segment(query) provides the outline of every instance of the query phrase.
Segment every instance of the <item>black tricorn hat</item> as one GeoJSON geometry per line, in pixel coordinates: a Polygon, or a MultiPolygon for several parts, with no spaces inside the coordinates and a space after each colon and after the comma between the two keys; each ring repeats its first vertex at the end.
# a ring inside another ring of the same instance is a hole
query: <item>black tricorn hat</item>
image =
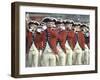
{"type": "Polygon", "coordinates": [[[46,17],[41,21],[46,23],[49,22],[54,22],[53,19],[50,18],[50,17],[46,17]]]}
{"type": "Polygon", "coordinates": [[[81,28],[87,27],[85,24],[83,24],[82,23],[81,28]]]}
{"type": "Polygon", "coordinates": [[[30,21],[28,24],[29,26],[33,24],[37,25],[38,27],[39,23],[40,22],[34,21],[30,21]]]}
{"type": "Polygon", "coordinates": [[[72,25],[73,27],[77,26],[74,22],[72,25]]]}
{"type": "Polygon", "coordinates": [[[56,21],[55,24],[62,24],[62,22],[60,21],[56,21]]]}
{"type": "Polygon", "coordinates": [[[64,23],[64,20],[60,19],[59,19],[57,20],[56,20],[55,24],[60,24],[64,23]]]}
{"type": "Polygon", "coordinates": [[[66,19],[65,21],[64,19],[64,24],[74,24],[74,21],[72,20],[66,19]]]}
{"type": "Polygon", "coordinates": [[[74,21],[72,20],[70,20],[70,24],[74,24],[74,21]]]}
{"type": "Polygon", "coordinates": [[[52,21],[56,23],[57,19],[52,17],[52,19],[51,17],[52,21]]]}
{"type": "Polygon", "coordinates": [[[79,27],[84,28],[88,28],[89,30],[89,27],[85,24],[83,24],[79,27]]]}
{"type": "Polygon", "coordinates": [[[74,27],[79,26],[81,27],[81,23],[77,22],[73,23],[73,25],[74,27]]]}

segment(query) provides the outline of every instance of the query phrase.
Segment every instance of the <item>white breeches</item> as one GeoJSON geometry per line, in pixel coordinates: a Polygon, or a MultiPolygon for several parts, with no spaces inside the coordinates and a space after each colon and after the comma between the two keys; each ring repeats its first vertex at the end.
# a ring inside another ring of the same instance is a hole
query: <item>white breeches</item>
{"type": "Polygon", "coordinates": [[[74,47],[73,59],[73,64],[82,64],[82,56],[83,52],[78,42],[77,41],[75,48],[74,47]]]}
{"type": "Polygon", "coordinates": [[[56,66],[56,57],[54,53],[52,51],[48,43],[47,44],[42,56],[42,60],[41,65],[44,66],[56,66]]]}
{"type": "Polygon", "coordinates": [[[64,52],[58,43],[57,47],[58,51],[58,55],[59,61],[58,59],[57,65],[61,66],[65,66],[66,62],[66,53],[64,53],[64,52]]]}
{"type": "Polygon", "coordinates": [[[66,41],[66,65],[72,65],[72,58],[73,52],[68,43],[68,41],[66,41]]]}
{"type": "Polygon", "coordinates": [[[89,62],[90,58],[90,51],[87,45],[85,45],[85,50],[83,51],[82,60],[83,64],[89,64],[90,60],[89,62]]]}
{"type": "Polygon", "coordinates": [[[28,56],[27,62],[27,66],[31,67],[35,66],[36,68],[38,65],[39,53],[37,49],[34,44],[34,42],[31,47],[27,56],[28,56]]]}
{"type": "Polygon", "coordinates": [[[42,66],[56,66],[56,58],[54,54],[55,53],[49,52],[47,53],[43,53],[42,62],[42,66]]]}

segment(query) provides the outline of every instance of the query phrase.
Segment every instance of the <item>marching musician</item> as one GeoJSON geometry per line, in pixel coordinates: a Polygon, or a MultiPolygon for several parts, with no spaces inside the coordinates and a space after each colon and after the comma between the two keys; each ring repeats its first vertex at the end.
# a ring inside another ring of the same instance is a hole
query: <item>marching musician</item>
{"type": "Polygon", "coordinates": [[[46,28],[45,23],[44,25],[43,23],[39,25],[36,30],[34,36],[34,43],[39,52],[39,57],[38,55],[39,61],[39,66],[43,65],[41,63],[42,58],[41,58],[45,47],[46,45],[46,30],[45,32],[46,28]]]}
{"type": "Polygon", "coordinates": [[[47,39],[46,46],[43,53],[43,66],[56,66],[56,56],[58,55],[58,51],[56,46],[57,44],[57,35],[58,37],[55,23],[56,22],[52,19],[54,18],[49,17],[47,17],[43,19],[43,22],[45,22],[47,27],[47,39]]]}
{"type": "Polygon", "coordinates": [[[59,52],[58,53],[59,59],[59,63],[57,63],[61,66],[65,66],[66,62],[66,46],[65,46],[67,34],[65,28],[65,26],[63,20],[58,20],[57,19],[56,24],[58,31],[58,40],[57,47],[59,52]]]}
{"type": "Polygon", "coordinates": [[[70,20],[66,19],[65,21],[64,19],[64,22],[67,34],[66,43],[66,54],[67,52],[66,57],[67,55],[66,64],[68,65],[72,65],[73,61],[72,59],[74,47],[75,47],[75,33],[73,29],[73,26],[72,26],[74,22],[72,21],[74,20],[70,20]]]}
{"type": "Polygon", "coordinates": [[[83,32],[85,39],[85,51],[84,49],[82,58],[83,64],[89,64],[89,60],[90,58],[89,57],[90,53],[89,48],[90,50],[90,40],[89,27],[87,25],[83,24],[81,26],[81,31],[83,32]]]}
{"type": "Polygon", "coordinates": [[[82,58],[83,52],[85,49],[85,38],[83,33],[82,32],[80,26],[82,25],[79,23],[75,23],[74,26],[75,36],[75,40],[76,44],[74,49],[74,53],[75,57],[74,58],[75,64],[82,64],[82,58]],[[76,59],[75,60],[75,58],[76,58],[76,59]]]}
{"type": "Polygon", "coordinates": [[[26,66],[30,67],[34,66],[37,67],[38,65],[38,53],[39,53],[37,48],[36,47],[34,43],[34,34],[36,30],[37,26],[38,28],[39,23],[36,21],[33,21],[29,22],[28,26],[26,32],[27,30],[26,35],[26,51],[27,55],[26,60],[27,58],[26,63],[27,61],[26,66]]]}

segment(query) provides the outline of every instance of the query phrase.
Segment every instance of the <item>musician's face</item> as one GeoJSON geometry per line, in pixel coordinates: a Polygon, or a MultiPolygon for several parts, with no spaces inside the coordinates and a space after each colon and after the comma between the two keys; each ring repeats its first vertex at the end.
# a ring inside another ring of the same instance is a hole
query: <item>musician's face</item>
{"type": "Polygon", "coordinates": [[[37,25],[33,24],[31,24],[29,28],[29,31],[33,33],[34,33],[37,27],[37,25]]]}
{"type": "Polygon", "coordinates": [[[72,24],[67,24],[65,25],[66,29],[67,29],[71,30],[72,28],[72,24]]]}
{"type": "Polygon", "coordinates": [[[60,29],[65,30],[65,26],[62,22],[62,24],[57,24],[57,28],[60,29]]]}
{"type": "Polygon", "coordinates": [[[51,27],[55,28],[56,27],[55,22],[48,22],[47,25],[49,27],[51,27]]]}
{"type": "Polygon", "coordinates": [[[80,26],[75,26],[75,30],[78,31],[80,31],[80,29],[81,31],[80,26]]]}
{"type": "Polygon", "coordinates": [[[47,29],[47,25],[46,24],[42,24],[41,26],[43,30],[46,30],[47,29]]]}

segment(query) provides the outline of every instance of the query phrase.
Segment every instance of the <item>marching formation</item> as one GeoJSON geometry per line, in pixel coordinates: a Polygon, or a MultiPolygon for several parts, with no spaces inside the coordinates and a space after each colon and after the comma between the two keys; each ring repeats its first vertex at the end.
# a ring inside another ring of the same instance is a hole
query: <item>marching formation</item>
{"type": "Polygon", "coordinates": [[[26,32],[26,66],[29,67],[47,66],[59,66],[76,65],[88,65],[90,60],[89,57],[90,53],[89,51],[90,47],[90,43],[89,38],[90,40],[89,28],[86,24],[82,24],[78,22],[75,22],[72,20],[65,19],[67,20],[58,19],[51,17],[45,17],[41,22],[33,21],[31,21],[27,23],[26,32]]]}

